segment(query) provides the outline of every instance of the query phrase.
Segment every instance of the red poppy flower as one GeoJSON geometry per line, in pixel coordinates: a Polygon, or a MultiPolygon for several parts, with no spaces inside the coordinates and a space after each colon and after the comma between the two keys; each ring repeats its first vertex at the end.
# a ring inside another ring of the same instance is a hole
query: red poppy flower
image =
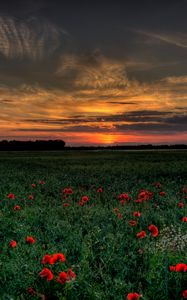
{"type": "Polygon", "coordinates": [[[151,232],[152,237],[154,237],[158,236],[159,232],[157,227],[155,225],[151,224],[148,228],[149,232],[150,230],[151,232]]]}
{"type": "Polygon", "coordinates": [[[182,217],[181,221],[182,219],[182,222],[187,222],[187,217],[182,217]]]}
{"type": "Polygon", "coordinates": [[[79,206],[84,206],[84,202],[80,201],[78,203],[79,206]]]}
{"type": "Polygon", "coordinates": [[[117,216],[120,220],[121,219],[123,218],[123,215],[120,213],[118,213],[117,216]]]}
{"type": "Polygon", "coordinates": [[[35,294],[36,296],[36,291],[31,287],[30,286],[27,290],[29,294],[34,296],[35,294]]]}
{"type": "Polygon", "coordinates": [[[29,195],[28,198],[29,200],[33,200],[34,196],[33,198],[33,195],[29,195]]]}
{"type": "Polygon", "coordinates": [[[120,200],[120,202],[123,206],[126,202],[125,200],[120,200]]]}
{"type": "Polygon", "coordinates": [[[176,272],[187,272],[187,265],[183,263],[178,263],[175,268],[176,272]]]}
{"type": "Polygon", "coordinates": [[[102,189],[101,187],[97,189],[97,193],[102,193],[103,191],[103,187],[102,189]]]}
{"type": "Polygon", "coordinates": [[[187,290],[184,290],[182,294],[183,298],[186,299],[187,299],[187,290]]]}
{"type": "Polygon", "coordinates": [[[47,254],[43,256],[45,257],[42,258],[42,262],[40,263],[45,264],[50,264],[51,259],[51,255],[47,254]]]}
{"type": "Polygon", "coordinates": [[[73,192],[72,188],[65,188],[63,191],[63,193],[68,195],[69,193],[69,195],[72,194],[73,194],[73,192]]]}
{"type": "Polygon", "coordinates": [[[142,214],[138,211],[139,212],[133,212],[133,216],[136,217],[140,217],[141,215],[142,214]]]}
{"type": "Polygon", "coordinates": [[[50,260],[50,264],[53,264],[57,262],[57,261],[61,262],[65,262],[66,258],[65,258],[64,254],[60,253],[56,253],[52,255],[50,260]]]}
{"type": "Polygon", "coordinates": [[[138,200],[137,198],[136,202],[140,202],[139,203],[143,201],[146,201],[152,198],[153,196],[153,192],[146,190],[140,190],[139,194],[138,195],[138,200]],[[142,201],[137,201],[140,200],[142,201]]]}
{"type": "Polygon", "coordinates": [[[35,188],[36,186],[37,185],[33,183],[32,185],[31,183],[32,188],[35,188]]]}
{"type": "Polygon", "coordinates": [[[82,196],[81,200],[84,204],[85,203],[90,200],[88,196],[82,196]]]}
{"type": "Polygon", "coordinates": [[[118,196],[118,200],[129,200],[132,198],[126,193],[122,193],[118,196]]]}
{"type": "Polygon", "coordinates": [[[130,220],[129,223],[129,225],[134,226],[138,223],[137,222],[136,220],[130,220]]]}
{"type": "Polygon", "coordinates": [[[169,269],[171,272],[175,272],[176,270],[175,266],[169,266],[169,269]]]}
{"type": "Polygon", "coordinates": [[[184,208],[185,204],[183,202],[179,202],[178,205],[179,208],[184,208]]]}
{"type": "Polygon", "coordinates": [[[44,268],[39,274],[39,275],[41,278],[45,278],[49,281],[51,281],[53,278],[53,274],[50,269],[46,268],[44,268]]]}
{"type": "Polygon", "coordinates": [[[67,272],[67,281],[69,281],[76,278],[76,275],[70,267],[67,272]]]}
{"type": "Polygon", "coordinates": [[[17,246],[17,242],[15,240],[11,240],[9,243],[9,245],[11,248],[15,248],[17,246]]]}
{"type": "Polygon", "coordinates": [[[142,231],[138,233],[135,235],[139,238],[145,238],[146,236],[146,232],[144,231],[142,231]]]}
{"type": "Polygon", "coordinates": [[[162,191],[160,192],[159,193],[160,196],[165,196],[166,194],[166,192],[162,191]]]}
{"type": "Polygon", "coordinates": [[[39,180],[39,184],[44,185],[45,183],[45,181],[41,180],[39,180]]]}
{"type": "Polygon", "coordinates": [[[62,283],[60,284],[65,284],[65,283],[67,280],[67,273],[65,272],[61,272],[57,278],[57,282],[62,283]]]}
{"type": "Polygon", "coordinates": [[[137,293],[129,293],[127,296],[127,300],[138,300],[139,299],[141,295],[137,293]]]}
{"type": "Polygon", "coordinates": [[[7,196],[8,199],[15,199],[15,195],[13,193],[9,193],[7,196]]]}
{"type": "Polygon", "coordinates": [[[66,207],[70,206],[70,203],[64,203],[63,206],[66,207]]]}
{"type": "Polygon", "coordinates": [[[26,242],[29,244],[34,244],[36,241],[33,237],[29,236],[26,237],[26,242]]]}
{"type": "Polygon", "coordinates": [[[14,208],[15,212],[16,210],[20,210],[22,208],[18,205],[14,206],[14,208]]]}

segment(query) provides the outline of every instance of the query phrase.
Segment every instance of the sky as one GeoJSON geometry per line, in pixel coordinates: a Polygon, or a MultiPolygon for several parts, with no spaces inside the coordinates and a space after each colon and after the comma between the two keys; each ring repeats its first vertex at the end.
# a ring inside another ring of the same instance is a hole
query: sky
{"type": "Polygon", "coordinates": [[[6,139],[10,140],[63,139],[67,145],[86,145],[161,144],[175,144],[187,142],[187,20],[186,16],[187,6],[187,0],[137,0],[96,1],[20,0],[7,0],[0,3],[0,140],[6,139]]]}

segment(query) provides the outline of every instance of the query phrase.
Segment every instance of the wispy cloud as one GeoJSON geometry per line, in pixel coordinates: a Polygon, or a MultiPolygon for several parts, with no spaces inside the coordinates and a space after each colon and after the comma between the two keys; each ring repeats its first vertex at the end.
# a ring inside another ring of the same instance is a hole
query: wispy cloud
{"type": "Polygon", "coordinates": [[[152,39],[155,39],[168,44],[174,45],[178,47],[185,48],[187,48],[187,34],[185,33],[178,32],[174,32],[170,33],[171,32],[165,33],[156,33],[154,32],[137,29],[130,29],[134,32],[141,35],[148,37],[152,39]]]}
{"type": "Polygon", "coordinates": [[[24,21],[19,20],[11,17],[4,16],[0,16],[0,53],[7,58],[16,58],[14,57],[23,58],[29,58],[34,60],[41,59],[45,56],[51,55],[60,45],[63,36],[69,34],[64,30],[59,28],[53,24],[45,20],[34,18],[30,18],[24,21]]]}

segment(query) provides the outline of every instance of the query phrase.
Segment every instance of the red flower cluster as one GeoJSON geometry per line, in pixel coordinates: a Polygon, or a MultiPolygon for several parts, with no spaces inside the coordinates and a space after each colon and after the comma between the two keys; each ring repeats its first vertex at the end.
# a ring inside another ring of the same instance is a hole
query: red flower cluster
{"type": "Polygon", "coordinates": [[[135,202],[140,203],[144,201],[146,201],[150,200],[153,196],[153,192],[146,190],[140,190],[140,192],[138,194],[137,200],[135,200],[135,202]]]}
{"type": "Polygon", "coordinates": [[[63,194],[68,195],[73,194],[73,192],[72,188],[64,188],[63,193],[63,194]]]}
{"type": "Polygon", "coordinates": [[[127,296],[127,300],[138,300],[139,299],[141,295],[135,292],[136,293],[129,293],[127,296]]]}
{"type": "Polygon", "coordinates": [[[57,282],[62,283],[60,284],[65,284],[67,282],[71,281],[71,280],[76,278],[76,274],[73,272],[71,268],[69,268],[67,272],[60,272],[60,273],[57,278],[57,282]]]}
{"type": "Polygon", "coordinates": [[[183,217],[181,218],[182,222],[187,222],[187,217],[183,217]]]}
{"type": "Polygon", "coordinates": [[[131,200],[131,197],[126,193],[122,193],[118,196],[118,200],[125,200],[126,201],[131,200]]]}
{"type": "Polygon", "coordinates": [[[63,255],[65,254],[60,253],[56,253],[52,255],[47,254],[45,255],[44,256],[42,260],[42,264],[50,264],[52,265],[56,263],[57,262],[65,262],[66,260],[65,256],[63,255]]]}
{"type": "Polygon", "coordinates": [[[77,205],[82,206],[90,200],[90,198],[88,196],[84,195],[85,196],[82,196],[81,200],[77,203],[79,204],[77,205]]]}
{"type": "Polygon", "coordinates": [[[187,272],[187,265],[183,263],[179,263],[175,266],[169,266],[169,270],[172,272],[187,272]]]}

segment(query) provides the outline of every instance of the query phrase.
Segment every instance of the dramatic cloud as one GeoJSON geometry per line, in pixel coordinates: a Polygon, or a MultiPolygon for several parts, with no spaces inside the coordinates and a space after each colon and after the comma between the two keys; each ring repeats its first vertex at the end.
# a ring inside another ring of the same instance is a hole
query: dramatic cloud
{"type": "Polygon", "coordinates": [[[59,47],[62,40],[63,35],[67,35],[67,32],[57,27],[53,24],[45,20],[39,19],[32,17],[24,21],[13,18],[12,17],[0,16],[0,53],[7,58],[29,58],[34,60],[41,59],[45,56],[49,56],[59,47]]]}

